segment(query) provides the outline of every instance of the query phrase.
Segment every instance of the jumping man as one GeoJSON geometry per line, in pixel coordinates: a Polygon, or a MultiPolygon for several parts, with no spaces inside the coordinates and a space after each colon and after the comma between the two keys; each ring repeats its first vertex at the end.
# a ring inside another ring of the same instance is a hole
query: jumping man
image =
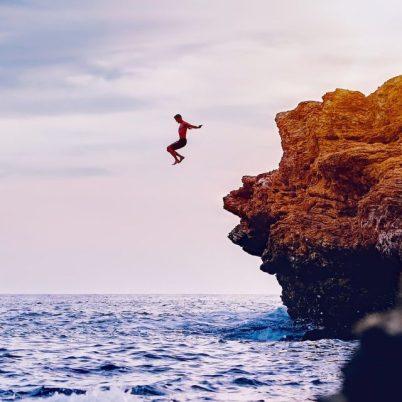
{"type": "Polygon", "coordinates": [[[174,165],[182,162],[185,157],[177,152],[176,150],[184,147],[187,143],[186,135],[187,133],[187,129],[200,129],[203,125],[195,126],[190,124],[183,120],[181,115],[178,114],[173,117],[179,125],[180,123],[178,131],[180,139],[167,147],[167,151],[172,155],[175,160],[174,165]]]}

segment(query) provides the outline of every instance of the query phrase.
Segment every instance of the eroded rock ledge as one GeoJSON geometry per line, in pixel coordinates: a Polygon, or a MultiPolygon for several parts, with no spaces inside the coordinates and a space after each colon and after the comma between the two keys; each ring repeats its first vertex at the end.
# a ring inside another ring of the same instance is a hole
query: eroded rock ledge
{"type": "Polygon", "coordinates": [[[249,253],[262,257],[261,270],[276,276],[282,288],[282,299],[292,317],[309,321],[323,326],[337,334],[347,333],[353,323],[368,313],[387,309],[394,305],[402,262],[402,75],[388,81],[370,96],[354,91],[338,89],[323,96],[323,102],[302,102],[293,110],[277,114],[276,121],[282,141],[283,155],[279,169],[253,177],[245,175],[242,188],[232,192],[224,198],[224,208],[241,218],[240,224],[229,233],[229,238],[249,253]]]}

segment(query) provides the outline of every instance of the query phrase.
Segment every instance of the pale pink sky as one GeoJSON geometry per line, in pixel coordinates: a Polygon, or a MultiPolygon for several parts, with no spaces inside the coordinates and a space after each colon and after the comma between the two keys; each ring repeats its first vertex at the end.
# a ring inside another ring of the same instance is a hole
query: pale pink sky
{"type": "Polygon", "coordinates": [[[259,271],[259,259],[246,254],[227,239],[227,234],[238,222],[237,218],[222,209],[222,196],[240,186],[241,175],[259,173],[276,168],[281,156],[280,140],[274,122],[275,113],[293,108],[302,100],[319,100],[325,92],[341,87],[370,93],[386,80],[402,73],[402,7],[399,1],[256,0],[252,1],[220,0],[211,1],[59,0],[2,0],[0,4],[0,150],[0,189],[2,196],[0,215],[0,293],[46,292],[173,293],[276,293],[280,290],[274,278],[259,271]],[[189,144],[183,152],[187,157],[181,166],[173,167],[165,146],[177,138],[177,125],[172,117],[177,112],[193,124],[204,124],[203,130],[189,131],[189,144]]]}

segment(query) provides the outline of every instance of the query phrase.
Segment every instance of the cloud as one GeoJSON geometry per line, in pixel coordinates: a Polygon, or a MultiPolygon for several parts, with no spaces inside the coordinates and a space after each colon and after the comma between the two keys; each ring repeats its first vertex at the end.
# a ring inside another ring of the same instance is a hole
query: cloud
{"type": "MultiPolygon", "coordinates": [[[[114,25],[114,21],[98,10],[96,5],[90,2],[86,5],[82,5],[78,2],[61,2],[57,5],[53,2],[26,1],[16,7],[10,3],[0,8],[0,52],[2,56],[0,63],[0,88],[2,92],[2,100],[0,104],[0,112],[2,116],[58,114],[106,113],[134,109],[147,104],[147,99],[140,99],[128,91],[122,91],[114,87],[114,81],[118,80],[122,81],[124,76],[132,76],[135,72],[126,70],[125,66],[111,65],[106,61],[110,53],[114,54],[120,46],[113,42],[119,39],[119,33],[124,27],[114,25]]],[[[140,34],[152,30],[153,26],[141,21],[132,21],[131,29],[135,29],[140,34]]]]}
{"type": "MultiPolygon", "coordinates": [[[[357,69],[372,65],[378,75],[392,74],[402,63],[400,52],[378,41],[390,31],[396,36],[401,30],[393,22],[395,18],[378,11],[389,23],[382,32],[372,30],[369,25],[376,22],[372,9],[377,2],[365,3],[365,19],[353,20],[362,10],[356,6],[349,6],[350,14],[342,15],[344,2],[324,6],[320,1],[312,0],[303,2],[255,1],[247,5],[241,1],[217,1],[211,9],[199,1],[186,2],[178,0],[145,2],[139,1],[118,0],[112,3],[105,1],[68,1],[32,0],[0,8],[0,51],[2,55],[0,63],[0,88],[5,92],[0,109],[3,116],[57,114],[61,115],[81,113],[112,113],[147,107],[161,110],[169,107],[176,108],[190,101],[195,109],[213,110],[233,107],[233,114],[237,116],[239,106],[249,110],[266,108],[272,104],[281,107],[282,103],[275,100],[286,96],[290,104],[311,93],[315,95],[330,87],[332,80],[344,87],[355,79],[357,69]],[[366,46],[378,47],[381,52],[367,51],[366,46]],[[380,60],[388,61],[382,66],[378,65],[380,60]],[[317,87],[316,93],[308,90],[317,87]]],[[[373,81],[371,69],[367,68],[359,77],[362,84],[373,81]]]]}
{"type": "Polygon", "coordinates": [[[112,113],[126,111],[133,111],[146,106],[144,101],[126,96],[120,96],[112,94],[96,94],[92,93],[84,94],[80,94],[75,91],[71,91],[64,94],[62,91],[42,91],[38,88],[33,88],[29,91],[4,91],[0,100],[0,116],[8,117],[19,116],[25,117],[35,115],[45,115],[49,116],[53,115],[86,114],[112,113]]]}
{"type": "Polygon", "coordinates": [[[0,178],[33,178],[37,177],[50,179],[55,178],[61,179],[66,178],[83,178],[104,176],[108,176],[113,173],[103,168],[88,166],[62,166],[42,167],[35,165],[7,165],[3,163],[0,166],[0,178]]]}

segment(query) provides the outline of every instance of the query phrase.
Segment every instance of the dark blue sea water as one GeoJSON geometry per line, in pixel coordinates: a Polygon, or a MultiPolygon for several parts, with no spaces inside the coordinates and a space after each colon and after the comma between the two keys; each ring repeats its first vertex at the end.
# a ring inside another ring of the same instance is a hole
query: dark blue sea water
{"type": "Polygon", "coordinates": [[[17,296],[0,296],[0,400],[46,400],[50,402],[137,401],[249,401],[299,402],[314,400],[315,396],[329,393],[337,389],[340,382],[339,369],[355,347],[355,343],[332,340],[301,342],[300,337],[304,330],[291,322],[278,297],[262,296],[221,296],[199,295],[172,296],[154,295],[17,296]]]}

